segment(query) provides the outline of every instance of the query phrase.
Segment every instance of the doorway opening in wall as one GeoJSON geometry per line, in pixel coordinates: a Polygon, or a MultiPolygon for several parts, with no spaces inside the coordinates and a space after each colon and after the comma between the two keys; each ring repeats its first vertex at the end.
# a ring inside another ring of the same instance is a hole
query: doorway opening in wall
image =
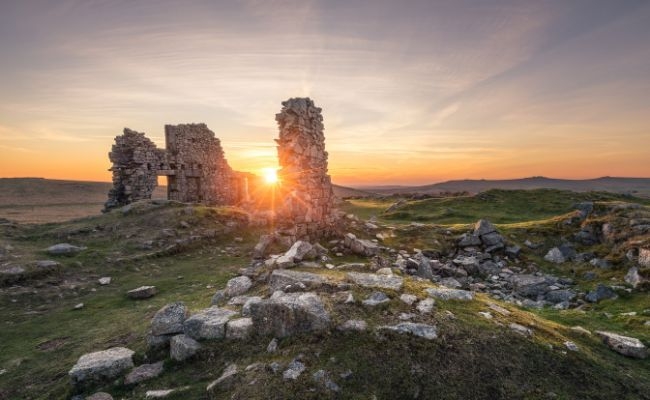
{"type": "Polygon", "coordinates": [[[158,176],[157,179],[157,186],[154,190],[152,194],[152,199],[167,199],[168,197],[167,187],[168,185],[168,177],[163,175],[164,176],[158,176]]]}

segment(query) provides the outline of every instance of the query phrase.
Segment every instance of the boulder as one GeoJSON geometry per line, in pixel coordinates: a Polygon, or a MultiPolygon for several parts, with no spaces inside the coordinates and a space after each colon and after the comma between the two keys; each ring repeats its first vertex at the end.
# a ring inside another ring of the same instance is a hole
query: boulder
{"type": "Polygon", "coordinates": [[[152,319],[151,326],[151,334],[155,336],[174,334],[183,332],[183,324],[188,315],[188,310],[183,302],[174,302],[176,303],[167,304],[158,311],[156,313],[152,319]]]}
{"type": "Polygon", "coordinates": [[[252,286],[252,282],[250,278],[246,276],[239,276],[229,280],[226,285],[225,289],[224,294],[228,298],[240,295],[244,293],[249,290],[252,286]]]}
{"type": "Polygon", "coordinates": [[[567,261],[563,254],[558,247],[553,247],[555,248],[550,249],[546,255],[544,257],[545,260],[556,264],[560,264],[563,263],[567,261]]]}
{"type": "Polygon", "coordinates": [[[422,300],[417,304],[416,308],[420,313],[425,314],[431,313],[435,305],[435,300],[431,298],[427,298],[422,300]]]}
{"type": "Polygon", "coordinates": [[[429,296],[443,300],[455,300],[468,301],[473,300],[473,293],[470,291],[456,289],[442,288],[427,288],[425,291],[429,296]]]}
{"type": "Polygon", "coordinates": [[[152,364],[143,364],[135,368],[125,377],[124,384],[127,385],[133,385],[147,380],[152,379],[162,374],[163,370],[163,361],[152,364]]]}
{"type": "Polygon", "coordinates": [[[642,281],[642,279],[640,275],[637,267],[631,267],[628,271],[624,278],[625,282],[632,286],[634,288],[636,288],[642,281]]]}
{"type": "Polygon", "coordinates": [[[397,291],[401,290],[403,283],[403,278],[396,276],[392,276],[364,273],[351,272],[347,274],[349,280],[358,285],[363,287],[388,289],[397,291]]]}
{"type": "Polygon", "coordinates": [[[376,329],[383,330],[387,330],[394,331],[400,333],[412,334],[412,335],[423,338],[428,340],[432,340],[437,338],[437,328],[431,325],[420,323],[404,322],[396,325],[388,326],[389,325],[380,326],[376,329]]]}
{"type": "Polygon", "coordinates": [[[284,291],[293,291],[297,288],[301,290],[312,290],[320,288],[326,281],[323,276],[313,273],[279,269],[272,272],[269,278],[269,288],[273,291],[281,290],[284,291]]]}
{"type": "Polygon", "coordinates": [[[276,337],[284,337],[299,333],[328,331],[330,324],[330,318],[319,296],[313,292],[301,293],[285,293],[277,291],[268,299],[251,304],[251,316],[255,332],[261,335],[272,335],[276,337]]]}
{"type": "Polygon", "coordinates": [[[85,400],[114,400],[114,399],[109,393],[103,392],[98,392],[86,397],[85,396],[85,400]]]}
{"type": "Polygon", "coordinates": [[[253,327],[253,323],[251,318],[241,318],[228,321],[226,328],[226,339],[247,339],[251,335],[253,327]]]}
{"type": "Polygon", "coordinates": [[[367,328],[367,323],[363,320],[347,320],[336,328],[340,331],[357,331],[355,332],[365,331],[367,328]]]}
{"type": "Polygon", "coordinates": [[[386,303],[390,301],[390,299],[387,295],[382,292],[373,292],[368,298],[362,301],[363,305],[372,307],[376,306],[380,304],[386,303]]]}
{"type": "Polygon", "coordinates": [[[646,346],[638,339],[604,331],[596,331],[596,334],[602,338],[604,343],[608,345],[613,350],[623,355],[634,358],[644,359],[649,355],[646,346]]]}
{"type": "Polygon", "coordinates": [[[239,370],[236,364],[232,364],[228,365],[220,377],[215,380],[208,385],[206,390],[210,393],[214,393],[218,390],[222,391],[229,390],[236,384],[238,373],[239,375],[239,370]]]}
{"type": "Polygon", "coordinates": [[[290,257],[297,263],[306,259],[313,259],[317,252],[309,242],[299,240],[294,243],[291,247],[285,254],[285,256],[290,257]]]}
{"type": "Polygon", "coordinates": [[[602,269],[611,269],[612,267],[611,263],[608,261],[604,259],[600,258],[594,258],[589,261],[589,263],[593,266],[602,269]]]}
{"type": "Polygon", "coordinates": [[[186,335],[196,340],[220,339],[225,337],[226,325],[231,317],[238,314],[234,311],[221,308],[216,306],[212,306],[197,313],[191,316],[184,321],[183,328],[186,335]]]}
{"type": "Polygon", "coordinates": [[[548,291],[548,285],[545,277],[526,274],[515,274],[510,279],[515,291],[522,296],[526,297],[535,298],[538,296],[543,294],[548,291]]]}
{"type": "Polygon", "coordinates": [[[478,236],[473,234],[463,234],[460,238],[458,244],[459,247],[473,247],[480,246],[482,242],[478,236]]]}
{"type": "Polygon", "coordinates": [[[618,297],[615,291],[610,287],[602,284],[598,284],[597,288],[595,290],[591,291],[585,296],[585,300],[592,303],[597,303],[602,300],[614,298],[618,297]]]}
{"type": "Polygon", "coordinates": [[[412,305],[418,300],[417,296],[410,294],[405,293],[400,295],[400,300],[408,305],[412,305]]]}
{"type": "Polygon", "coordinates": [[[505,240],[502,235],[496,232],[492,232],[492,233],[485,234],[481,236],[481,240],[484,245],[484,246],[489,247],[503,245],[505,241],[505,240]]]}
{"type": "Polygon", "coordinates": [[[67,243],[61,243],[49,247],[46,251],[52,255],[71,255],[76,254],[86,249],[82,247],[72,245],[67,243]]]}
{"type": "Polygon", "coordinates": [[[265,253],[268,247],[273,243],[274,239],[273,235],[262,235],[253,250],[253,259],[260,259],[264,258],[265,253]]]}
{"type": "Polygon", "coordinates": [[[183,361],[193,356],[201,349],[201,345],[195,340],[185,334],[181,334],[172,337],[170,341],[170,357],[177,361],[183,361]]]}
{"type": "Polygon", "coordinates": [[[481,219],[475,224],[473,235],[480,236],[478,237],[488,234],[492,233],[497,231],[495,226],[487,220],[481,219]]]}
{"type": "Polygon", "coordinates": [[[509,326],[510,329],[519,334],[524,336],[528,336],[528,337],[533,335],[533,331],[531,329],[519,324],[515,323],[510,323],[509,326]]]}
{"type": "Polygon", "coordinates": [[[154,296],[157,292],[156,286],[142,286],[135,289],[128,291],[127,295],[129,298],[138,300],[141,299],[146,299],[154,296]]]}
{"type": "Polygon", "coordinates": [[[132,359],[134,352],[129,349],[121,347],[115,347],[106,350],[87,354],[81,356],[69,372],[73,385],[80,386],[90,383],[99,383],[109,381],[120,376],[134,366],[132,359]]]}
{"type": "Polygon", "coordinates": [[[545,300],[549,302],[554,304],[566,302],[569,302],[575,298],[576,298],[576,293],[569,289],[562,289],[558,290],[549,291],[545,296],[545,300]]]}
{"type": "Polygon", "coordinates": [[[101,277],[98,279],[98,283],[103,286],[107,285],[111,283],[111,277],[101,277]]]}
{"type": "Polygon", "coordinates": [[[344,236],[344,243],[345,247],[349,248],[355,254],[368,257],[377,255],[379,252],[379,246],[375,243],[368,240],[362,239],[358,239],[353,233],[349,233],[344,236]]]}
{"type": "Polygon", "coordinates": [[[301,362],[297,360],[293,360],[288,366],[287,370],[283,371],[283,379],[288,380],[296,380],[302,373],[306,369],[305,365],[301,362]]]}

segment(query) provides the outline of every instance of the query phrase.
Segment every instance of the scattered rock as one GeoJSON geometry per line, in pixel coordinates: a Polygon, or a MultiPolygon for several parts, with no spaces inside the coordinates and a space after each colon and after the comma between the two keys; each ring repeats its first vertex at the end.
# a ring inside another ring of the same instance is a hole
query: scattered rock
{"type": "Polygon", "coordinates": [[[492,303],[488,304],[488,307],[494,311],[504,316],[508,316],[512,313],[510,311],[496,304],[492,303]]]}
{"type": "Polygon", "coordinates": [[[362,287],[387,289],[399,291],[402,287],[403,283],[403,279],[398,276],[390,276],[367,273],[349,272],[347,275],[352,282],[362,287]]]}
{"type": "Polygon", "coordinates": [[[127,385],[133,385],[156,377],[163,373],[163,361],[152,364],[143,364],[135,368],[125,377],[124,384],[127,385]]]}
{"type": "Polygon", "coordinates": [[[115,347],[107,350],[85,354],[80,357],[77,362],[68,373],[71,378],[73,385],[80,386],[89,383],[99,383],[113,379],[121,375],[134,366],[132,359],[134,352],[129,349],[121,347],[115,347]]]}
{"type": "Polygon", "coordinates": [[[270,298],[251,305],[251,315],[255,331],[262,335],[272,335],[276,337],[284,337],[297,333],[327,331],[330,325],[330,318],[321,300],[317,294],[311,292],[303,293],[285,293],[277,291],[270,298]]]}
{"type": "Polygon", "coordinates": [[[427,314],[431,313],[435,305],[435,300],[431,298],[427,298],[422,300],[417,304],[416,308],[419,312],[423,314],[427,314]]]}
{"type": "Polygon", "coordinates": [[[643,267],[650,267],[650,249],[640,248],[639,250],[638,261],[639,265],[643,267]]]}
{"type": "Polygon", "coordinates": [[[342,389],[338,385],[329,378],[329,374],[324,370],[321,369],[315,372],[312,377],[315,382],[323,387],[327,390],[335,392],[338,392],[342,389]]]}
{"type": "Polygon", "coordinates": [[[239,276],[229,280],[224,291],[224,295],[229,298],[241,295],[247,291],[252,287],[252,282],[250,278],[246,276],[239,276]]]}
{"type": "Polygon", "coordinates": [[[251,318],[241,318],[228,321],[226,328],[226,339],[246,339],[251,336],[253,327],[253,323],[251,318]]]}
{"type": "Polygon", "coordinates": [[[386,303],[390,301],[390,299],[387,295],[382,292],[373,292],[368,298],[362,301],[363,305],[372,307],[376,306],[380,304],[386,303]]]}
{"type": "Polygon", "coordinates": [[[564,345],[567,349],[567,350],[576,352],[579,351],[579,347],[573,342],[571,341],[566,341],[565,340],[564,345]]]}
{"type": "Polygon", "coordinates": [[[383,330],[389,330],[394,331],[400,333],[406,333],[411,334],[415,336],[430,340],[437,338],[437,331],[436,327],[431,325],[420,323],[403,322],[396,325],[390,326],[381,326],[376,329],[383,330]]]}
{"type": "Polygon", "coordinates": [[[213,392],[217,390],[228,390],[232,388],[236,382],[236,378],[239,372],[237,365],[233,363],[233,364],[228,365],[220,377],[212,382],[207,386],[207,392],[213,392]]]}
{"type": "Polygon", "coordinates": [[[225,337],[226,325],[231,317],[238,314],[233,311],[213,306],[197,313],[191,316],[184,321],[183,326],[184,333],[190,337],[197,340],[216,339],[220,339],[225,337]]]}
{"type": "Polygon", "coordinates": [[[636,288],[642,281],[642,279],[640,275],[637,267],[631,267],[628,271],[624,278],[625,282],[632,286],[634,288],[636,288]]]}
{"type": "Polygon", "coordinates": [[[545,300],[551,303],[555,304],[565,302],[569,302],[577,296],[575,292],[569,289],[559,289],[561,290],[556,290],[548,292],[545,296],[545,300]]]}
{"type": "Polygon", "coordinates": [[[509,328],[515,332],[524,336],[528,336],[528,337],[533,335],[533,331],[530,329],[522,325],[515,323],[509,323],[509,328]]]}
{"type": "Polygon", "coordinates": [[[491,313],[489,312],[479,311],[478,314],[487,319],[492,319],[493,317],[491,313]]]}
{"type": "Polygon", "coordinates": [[[610,299],[618,297],[615,291],[610,287],[602,284],[598,284],[597,288],[595,290],[591,291],[585,296],[585,300],[592,303],[597,303],[605,299],[610,299]]]}
{"type": "Polygon", "coordinates": [[[158,311],[156,313],[152,319],[151,326],[151,331],[152,335],[156,336],[174,334],[183,332],[183,324],[188,315],[188,310],[183,302],[177,302],[175,303],[167,304],[158,311]]]}
{"type": "Polygon", "coordinates": [[[145,395],[145,399],[160,399],[165,398],[171,395],[176,392],[176,389],[165,389],[161,390],[154,390],[146,391],[145,395]]]}
{"type": "Polygon", "coordinates": [[[487,234],[492,233],[497,231],[495,226],[487,220],[481,219],[475,224],[474,230],[473,234],[479,237],[487,234]]]}
{"type": "Polygon", "coordinates": [[[590,336],[591,334],[592,333],[588,330],[580,326],[574,326],[570,328],[573,331],[581,334],[584,335],[590,336]]]}
{"type": "Polygon", "coordinates": [[[592,258],[589,263],[593,266],[602,269],[611,269],[612,267],[611,263],[604,259],[600,258],[592,258]]]}
{"type": "Polygon", "coordinates": [[[86,249],[84,247],[80,247],[76,246],[66,243],[60,243],[47,248],[47,252],[52,255],[71,255],[76,254],[86,249]]]}
{"type": "Polygon", "coordinates": [[[132,299],[146,299],[154,296],[157,292],[156,286],[142,286],[135,289],[131,290],[127,292],[127,296],[132,299]]]}
{"type": "Polygon", "coordinates": [[[35,262],[35,264],[38,269],[47,270],[53,270],[61,266],[62,265],[58,262],[51,260],[40,260],[35,262]]]}
{"type": "Polygon", "coordinates": [[[273,338],[267,347],[267,352],[270,353],[275,353],[278,349],[278,340],[277,338],[273,338]]]}
{"type": "Polygon", "coordinates": [[[283,379],[288,380],[296,380],[302,373],[306,369],[305,365],[301,362],[297,360],[293,360],[288,366],[287,370],[283,371],[283,379]]]}
{"type": "Polygon", "coordinates": [[[337,327],[338,330],[343,331],[365,331],[367,328],[367,323],[363,320],[347,320],[342,324],[337,327]]]}
{"type": "Polygon", "coordinates": [[[428,288],[425,290],[429,296],[443,300],[457,300],[468,301],[473,300],[474,297],[472,292],[464,290],[444,288],[428,288]]]}
{"type": "Polygon", "coordinates": [[[110,284],[112,279],[110,278],[112,277],[102,277],[98,279],[99,284],[103,286],[106,285],[110,284]]]}
{"type": "Polygon", "coordinates": [[[602,331],[596,331],[596,334],[602,338],[605,344],[606,344],[613,350],[623,355],[634,358],[644,359],[649,355],[646,346],[638,339],[620,335],[614,333],[602,331]]]}
{"type": "Polygon", "coordinates": [[[92,394],[92,395],[85,398],[85,400],[113,400],[113,398],[109,393],[103,392],[99,392],[92,394]]]}
{"type": "Polygon", "coordinates": [[[269,279],[269,287],[271,291],[281,290],[285,292],[303,290],[314,290],[319,288],[326,283],[325,278],[318,274],[289,270],[279,269],[272,272],[269,279]]]}
{"type": "Polygon", "coordinates": [[[418,300],[417,296],[410,294],[405,293],[400,295],[400,300],[408,305],[412,305],[418,300]]]}
{"type": "Polygon", "coordinates": [[[545,293],[548,289],[546,278],[539,276],[523,274],[516,274],[511,277],[511,282],[513,285],[515,291],[522,296],[527,297],[534,298],[545,293]]]}
{"type": "Polygon", "coordinates": [[[170,357],[177,361],[183,361],[193,356],[200,350],[201,346],[198,342],[185,334],[181,334],[172,337],[170,341],[170,357]]]}
{"type": "Polygon", "coordinates": [[[555,248],[550,249],[546,255],[544,257],[545,260],[553,263],[560,264],[566,262],[566,259],[563,254],[558,247],[553,247],[555,248]]]}
{"type": "Polygon", "coordinates": [[[344,237],[344,246],[349,249],[354,253],[358,255],[369,257],[377,255],[379,252],[379,248],[377,244],[367,240],[363,239],[358,239],[355,235],[351,233],[347,233],[344,237]]]}
{"type": "Polygon", "coordinates": [[[80,303],[76,304],[73,308],[73,310],[79,310],[83,308],[84,307],[84,303],[80,303]]]}

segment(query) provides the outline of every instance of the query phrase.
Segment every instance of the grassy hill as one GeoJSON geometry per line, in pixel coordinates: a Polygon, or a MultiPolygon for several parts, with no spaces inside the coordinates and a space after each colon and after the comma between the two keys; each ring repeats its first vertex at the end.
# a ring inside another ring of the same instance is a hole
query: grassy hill
{"type": "Polygon", "coordinates": [[[605,191],[619,193],[625,193],[646,196],[650,196],[650,178],[630,178],[604,177],[595,179],[579,180],[557,179],[542,177],[533,177],[529,178],[506,180],[457,180],[421,186],[389,186],[363,187],[364,190],[382,194],[405,193],[439,194],[445,192],[467,192],[473,194],[492,189],[517,190],[526,190],[542,188],[577,191],[605,191]]]}
{"type": "MultiPolygon", "coordinates": [[[[106,390],[116,398],[141,399],[149,389],[185,388],[168,399],[286,399],[367,398],[388,399],[436,398],[443,399],[650,399],[650,359],[638,360],[621,356],[604,346],[598,337],[570,329],[577,324],[590,331],[602,329],[628,334],[650,344],[650,301],[646,293],[637,291],[578,309],[523,309],[478,293],[474,302],[436,300],[434,312],[416,321],[436,325],[440,336],[433,341],[392,333],[333,331],[317,335],[302,335],[281,339],[278,353],[266,352],[270,337],[255,337],[243,342],[207,341],[201,355],[185,362],[165,361],[163,375],[136,386],[124,386],[118,381],[86,391],[106,390]],[[248,370],[239,374],[235,385],[208,396],[206,388],[232,362],[248,370]],[[309,368],[297,381],[288,381],[270,368],[273,362],[284,366],[298,356],[309,368]],[[342,389],[341,393],[327,392],[313,382],[312,373],[325,368],[342,389]],[[514,322],[531,328],[535,334],[526,338],[507,327],[514,322]],[[487,319],[477,313],[489,311],[494,303],[510,312],[487,319]],[[580,351],[566,351],[564,341],[573,341],[580,351]]],[[[136,350],[136,364],[154,360],[160,356],[147,352],[144,338],[153,314],[166,303],[184,301],[193,312],[209,305],[214,292],[250,263],[250,252],[265,228],[244,226],[240,221],[241,211],[235,209],[141,202],[126,213],[119,211],[72,221],[42,225],[0,225],[0,255],[8,262],[25,266],[50,256],[43,249],[62,240],[88,248],[77,255],[54,257],[62,265],[46,274],[36,274],[0,287],[0,319],[3,323],[0,353],[0,399],[64,399],[73,395],[67,372],[82,354],[121,345],[136,350]],[[149,300],[133,301],[125,296],[126,291],[142,285],[155,285],[160,293],[149,300]],[[98,285],[98,277],[112,276],[110,285],[98,285]],[[187,243],[170,251],[156,251],[175,243],[187,243]]],[[[408,220],[381,213],[385,204],[376,199],[354,200],[345,204],[346,210],[364,218],[376,214],[381,230],[394,233],[384,244],[409,253],[414,247],[445,251],[479,216],[493,220],[508,239],[524,247],[522,263],[536,262],[544,270],[575,280],[579,286],[593,287],[601,282],[619,285],[625,270],[618,266],[610,270],[596,270],[596,277],[588,282],[580,277],[592,266],[572,263],[558,268],[542,260],[545,249],[527,249],[522,243],[526,238],[553,245],[574,228],[563,223],[574,201],[587,199],[587,195],[561,191],[518,192],[492,191],[484,198],[456,198],[441,202],[408,202],[398,209],[427,220],[427,225],[414,225],[408,220]],[[454,209],[459,214],[449,215],[439,210],[454,209]]],[[[400,294],[389,291],[390,301],[375,310],[356,304],[339,304],[325,295],[326,304],[337,324],[348,318],[360,318],[375,326],[397,320],[401,314],[417,312],[398,298],[400,294]]],[[[337,268],[353,262],[353,270],[369,270],[371,260],[351,255],[340,257],[331,255],[337,268]]],[[[344,284],[345,269],[297,267],[306,272],[317,273],[344,284]]],[[[405,276],[405,290],[422,298],[428,283],[405,276]]],[[[626,204],[620,196],[590,197],[601,210],[612,204],[626,204]]],[[[268,296],[269,291],[263,282],[256,282],[250,294],[268,296]]],[[[364,299],[372,290],[353,287],[354,299],[364,299]]],[[[615,213],[650,213],[648,206],[631,209],[623,208],[615,213]]],[[[353,219],[349,227],[361,238],[368,234],[353,219]]]]}

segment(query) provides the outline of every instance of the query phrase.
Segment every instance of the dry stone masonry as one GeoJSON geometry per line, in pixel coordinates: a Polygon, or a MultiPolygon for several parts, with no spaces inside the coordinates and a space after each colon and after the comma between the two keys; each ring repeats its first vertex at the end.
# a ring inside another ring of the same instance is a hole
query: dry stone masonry
{"type": "Polygon", "coordinates": [[[330,232],[333,220],[332,210],[334,198],[328,168],[328,156],[325,147],[323,119],[320,108],[316,107],[310,98],[292,98],[282,103],[283,107],[281,112],[275,116],[279,126],[278,153],[279,163],[282,168],[279,172],[282,188],[287,191],[282,209],[280,211],[280,222],[284,221],[293,227],[295,238],[316,238],[330,232]]]}

